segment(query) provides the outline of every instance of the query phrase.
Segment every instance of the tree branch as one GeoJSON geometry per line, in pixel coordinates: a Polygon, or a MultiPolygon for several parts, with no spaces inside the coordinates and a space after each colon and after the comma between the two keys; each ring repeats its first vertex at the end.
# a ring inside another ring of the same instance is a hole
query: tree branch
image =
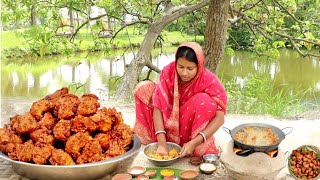
{"type": "MultiPolygon", "coordinates": [[[[59,5],[59,2],[54,2],[54,3],[50,1],[44,0],[35,2],[36,4],[40,4],[42,3],[47,7],[63,8],[67,7],[68,9],[69,7],[70,6],[66,4],[62,4],[60,3],[59,5]]],[[[74,7],[72,7],[72,9],[78,11],[76,12],[80,12],[86,15],[88,14],[86,12],[81,10],[74,7]]]]}
{"type": "Polygon", "coordinates": [[[231,34],[229,34],[229,38],[230,36],[231,38],[235,43],[238,47],[238,49],[241,49],[242,48],[236,40],[231,34]]]}
{"type": "Polygon", "coordinates": [[[290,38],[288,38],[288,39],[293,46],[296,51],[302,56],[304,57],[309,56],[320,57],[320,55],[315,54],[311,53],[303,53],[296,45],[294,41],[290,38]]]}
{"type": "Polygon", "coordinates": [[[275,31],[276,32],[272,32],[275,34],[285,38],[297,41],[301,41],[305,42],[319,46],[320,46],[320,43],[310,40],[301,38],[297,38],[292,36],[290,36],[286,34],[285,34],[275,31]]]}
{"type": "Polygon", "coordinates": [[[250,19],[245,13],[242,12],[240,13],[243,18],[246,22],[250,24],[263,36],[269,40],[273,41],[271,40],[273,40],[272,37],[268,36],[266,32],[250,19]]]}
{"type": "Polygon", "coordinates": [[[279,6],[281,6],[279,7],[287,13],[285,14],[287,14],[291,17],[297,22],[300,24],[304,23],[303,22],[299,20],[294,16],[280,3],[276,0],[273,0],[273,2],[279,6]]]}
{"type": "Polygon", "coordinates": [[[79,26],[72,35],[72,38],[71,36],[70,41],[72,41],[75,37],[80,29],[87,24],[92,20],[96,20],[101,18],[105,16],[107,16],[107,14],[102,14],[102,15],[92,18],[88,17],[90,18],[88,19],[79,26]]]}
{"type": "Polygon", "coordinates": [[[229,6],[229,11],[231,18],[235,18],[234,17],[233,9],[230,3],[229,6]]]}
{"type": "Polygon", "coordinates": [[[158,73],[162,72],[161,71],[158,67],[152,64],[151,61],[148,61],[146,64],[147,67],[152,70],[158,73]]]}
{"type": "Polygon", "coordinates": [[[256,32],[254,30],[250,24],[247,24],[248,28],[249,27],[256,39],[258,39],[256,32]]]}
{"type": "Polygon", "coordinates": [[[165,20],[165,25],[167,25],[169,23],[185,14],[189,13],[197,9],[199,9],[203,7],[208,5],[210,1],[211,0],[203,0],[196,4],[192,5],[184,6],[186,5],[175,6],[177,7],[171,8],[171,9],[168,14],[167,12],[159,21],[161,21],[165,20]]]}
{"type": "Polygon", "coordinates": [[[267,5],[264,0],[262,0],[263,5],[264,5],[266,10],[268,14],[269,16],[270,14],[270,12],[267,5]]]}
{"type": "MultiPolygon", "coordinates": [[[[301,41],[319,46],[320,46],[320,42],[319,44],[318,42],[306,39],[294,37],[277,31],[273,31],[268,33],[273,34],[280,36],[280,37],[288,39],[294,48],[294,49],[298,51],[298,53],[304,57],[309,56],[320,57],[320,55],[309,53],[303,53],[296,45],[294,41],[301,41]]],[[[247,16],[245,13],[241,12],[238,14],[242,15],[233,21],[230,21],[231,23],[232,24],[242,18],[243,19],[248,23],[248,25],[253,33],[255,34],[252,28],[255,28],[260,34],[266,38],[271,41],[273,41],[272,37],[267,35],[267,33],[247,16]]]]}
{"type": "MultiPolygon", "coordinates": [[[[263,1],[261,0],[258,1],[250,6],[251,7],[245,8],[244,9],[242,12],[244,12],[249,10],[253,8],[261,2],[263,1]]],[[[245,3],[245,5],[246,5],[246,4],[245,3]]]]}
{"type": "Polygon", "coordinates": [[[143,19],[141,18],[147,19],[151,22],[154,20],[150,17],[142,16],[141,14],[137,13],[130,12],[126,7],[127,6],[125,6],[118,0],[117,0],[117,4],[118,2],[119,4],[127,14],[131,14],[130,15],[138,17],[139,20],[143,19]]]}
{"type": "Polygon", "coordinates": [[[117,31],[115,33],[112,37],[111,40],[111,42],[114,40],[118,33],[122,31],[124,28],[137,24],[150,24],[150,22],[148,21],[133,21],[135,22],[128,23],[123,26],[117,31]]]}
{"type": "Polygon", "coordinates": [[[154,10],[153,16],[156,16],[156,13],[161,5],[161,4],[165,2],[165,0],[163,0],[159,1],[156,5],[155,12],[154,10]]]}
{"type": "MultiPolygon", "coordinates": [[[[149,69],[147,74],[146,78],[141,81],[151,80],[149,78],[152,71],[152,69],[149,69]]],[[[140,81],[140,80],[139,79],[139,81],[140,81]]]]}

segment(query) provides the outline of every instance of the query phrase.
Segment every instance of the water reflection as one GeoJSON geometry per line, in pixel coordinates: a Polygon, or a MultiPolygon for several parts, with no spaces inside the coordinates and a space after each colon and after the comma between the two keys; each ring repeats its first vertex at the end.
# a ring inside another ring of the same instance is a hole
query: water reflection
{"type": "MultiPolygon", "coordinates": [[[[47,58],[36,62],[31,65],[26,63],[16,64],[10,64],[2,63],[1,71],[2,75],[1,90],[2,97],[15,97],[19,96],[29,98],[40,98],[64,86],[74,83],[79,83],[84,84],[85,92],[94,93],[106,100],[109,99],[110,90],[113,85],[110,81],[110,77],[120,77],[124,74],[126,67],[125,65],[130,63],[134,57],[135,53],[118,54],[106,57],[102,53],[98,53],[86,58],[73,61],[65,61],[61,62],[62,57],[47,58]]],[[[283,51],[280,58],[276,60],[271,60],[265,57],[258,57],[248,52],[236,52],[231,56],[225,55],[220,65],[217,73],[219,77],[223,77],[225,82],[234,79],[242,88],[245,84],[249,74],[261,74],[266,77],[270,78],[273,82],[270,86],[274,86],[274,89],[281,88],[285,86],[294,92],[300,89],[311,89],[307,97],[315,97],[320,100],[320,61],[315,58],[301,58],[298,54],[291,51],[283,51]]],[[[165,53],[155,56],[153,63],[161,69],[175,58],[173,53],[165,53]]]]}

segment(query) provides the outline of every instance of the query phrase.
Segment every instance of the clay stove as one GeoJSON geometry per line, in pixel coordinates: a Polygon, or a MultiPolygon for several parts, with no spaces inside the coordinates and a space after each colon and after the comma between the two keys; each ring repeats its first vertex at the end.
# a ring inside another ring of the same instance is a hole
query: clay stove
{"type": "Polygon", "coordinates": [[[271,179],[269,180],[275,179],[276,175],[285,167],[285,153],[279,148],[274,151],[265,153],[263,152],[254,152],[242,150],[237,149],[232,139],[224,146],[222,151],[220,160],[224,165],[228,173],[230,179],[242,180],[246,180],[271,179]]]}

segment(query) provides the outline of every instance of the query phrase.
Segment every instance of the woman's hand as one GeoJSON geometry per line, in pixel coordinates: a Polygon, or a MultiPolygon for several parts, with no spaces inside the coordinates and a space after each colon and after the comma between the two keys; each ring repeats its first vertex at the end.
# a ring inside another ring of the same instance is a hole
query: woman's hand
{"type": "Polygon", "coordinates": [[[168,155],[169,154],[169,150],[166,142],[164,143],[160,143],[162,144],[158,143],[158,147],[156,152],[161,155],[168,155]]]}
{"type": "Polygon", "coordinates": [[[161,111],[156,108],[154,108],[153,116],[154,122],[155,131],[158,132],[162,132],[160,133],[156,133],[157,143],[158,141],[158,147],[156,152],[161,155],[168,155],[169,153],[169,152],[166,140],[166,134],[163,122],[163,117],[161,111]]]}
{"type": "Polygon", "coordinates": [[[196,146],[196,145],[192,139],[191,141],[188,141],[190,142],[184,144],[181,150],[180,157],[192,156],[190,155],[192,155],[194,150],[195,150],[196,146]]]}

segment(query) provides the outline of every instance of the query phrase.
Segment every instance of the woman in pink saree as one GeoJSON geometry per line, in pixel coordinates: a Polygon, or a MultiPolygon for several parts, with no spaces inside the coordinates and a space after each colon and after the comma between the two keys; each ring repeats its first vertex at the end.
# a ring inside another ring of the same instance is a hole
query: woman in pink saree
{"type": "Polygon", "coordinates": [[[220,151],[216,148],[213,135],[221,126],[224,122],[224,115],[226,111],[227,98],[225,90],[218,78],[211,72],[204,67],[205,57],[202,49],[200,45],[194,42],[187,42],[181,44],[178,48],[175,61],[164,67],[160,75],[160,79],[158,83],[147,81],[142,82],[137,85],[134,91],[136,110],[136,121],[133,129],[135,133],[141,140],[142,144],[148,144],[154,142],[158,142],[158,147],[157,152],[161,154],[168,154],[167,142],[173,142],[182,146],[180,157],[189,156],[200,156],[211,153],[216,154],[220,151]]]}

